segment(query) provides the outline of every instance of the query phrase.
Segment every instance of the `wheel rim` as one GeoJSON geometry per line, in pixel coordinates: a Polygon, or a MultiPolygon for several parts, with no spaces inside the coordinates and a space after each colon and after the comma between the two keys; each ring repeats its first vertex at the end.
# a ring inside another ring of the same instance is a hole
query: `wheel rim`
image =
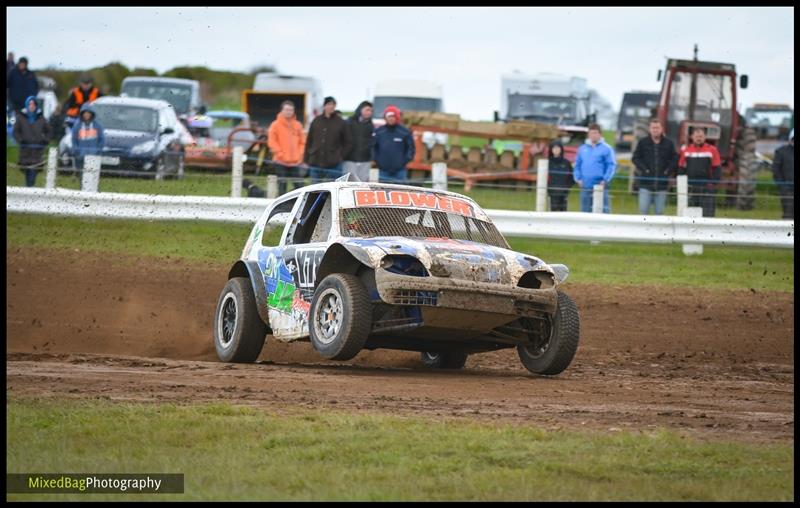
{"type": "Polygon", "coordinates": [[[218,332],[218,336],[220,344],[224,349],[231,345],[236,330],[237,312],[237,305],[235,296],[233,292],[228,292],[223,298],[217,321],[218,332]]]}
{"type": "Polygon", "coordinates": [[[533,359],[537,359],[543,356],[548,350],[551,344],[553,331],[552,321],[549,317],[547,321],[532,322],[529,319],[530,328],[539,327],[540,329],[539,333],[529,333],[529,336],[534,343],[530,346],[525,346],[524,348],[527,354],[533,359]],[[544,335],[546,339],[540,339],[540,335],[544,335]]]}
{"type": "Polygon", "coordinates": [[[337,290],[333,288],[328,288],[320,296],[316,314],[315,324],[316,334],[318,339],[321,343],[326,345],[332,343],[338,335],[341,329],[344,315],[343,310],[343,304],[341,296],[337,290]]]}

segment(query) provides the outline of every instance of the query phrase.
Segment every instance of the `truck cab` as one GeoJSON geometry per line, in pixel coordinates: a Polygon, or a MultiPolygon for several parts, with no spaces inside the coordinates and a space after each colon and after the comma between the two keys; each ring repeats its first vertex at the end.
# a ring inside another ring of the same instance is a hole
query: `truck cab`
{"type": "MultiPolygon", "coordinates": [[[[414,111],[438,113],[443,112],[443,95],[442,86],[435,82],[426,80],[402,79],[393,79],[377,82],[373,94],[374,118],[373,122],[376,127],[383,125],[385,121],[382,116],[384,111],[390,104],[399,108],[401,112],[408,111],[414,111]]],[[[447,144],[448,138],[447,134],[441,133],[423,132],[422,142],[430,148],[437,143],[443,145],[447,144]]]]}
{"type": "Polygon", "coordinates": [[[195,80],[176,78],[144,76],[129,76],[124,79],[121,86],[121,96],[159,100],[163,100],[172,105],[179,119],[184,120],[196,113],[202,105],[199,81],[195,80]]]}

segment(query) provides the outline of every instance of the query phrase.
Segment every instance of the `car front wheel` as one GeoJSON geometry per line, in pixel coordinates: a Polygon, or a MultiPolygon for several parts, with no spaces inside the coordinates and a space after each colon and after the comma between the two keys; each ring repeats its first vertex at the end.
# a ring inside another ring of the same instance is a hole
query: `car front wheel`
{"type": "Polygon", "coordinates": [[[225,362],[248,363],[256,361],[266,340],[267,326],[259,317],[254,294],[249,279],[242,277],[238,277],[229,280],[221,292],[216,309],[214,327],[215,346],[219,359],[225,362]]]}
{"type": "Polygon", "coordinates": [[[530,372],[545,375],[557,375],[566,369],[571,362],[576,352],[580,336],[580,319],[577,307],[571,298],[564,293],[558,291],[558,303],[555,315],[551,318],[549,326],[544,327],[544,333],[539,333],[531,334],[532,345],[518,346],[518,354],[522,363],[530,372]]]}
{"type": "Polygon", "coordinates": [[[356,356],[363,347],[370,332],[372,310],[368,292],[359,279],[352,274],[331,274],[324,278],[315,291],[311,304],[309,329],[312,345],[324,358],[336,360],[348,360],[356,356]]]}

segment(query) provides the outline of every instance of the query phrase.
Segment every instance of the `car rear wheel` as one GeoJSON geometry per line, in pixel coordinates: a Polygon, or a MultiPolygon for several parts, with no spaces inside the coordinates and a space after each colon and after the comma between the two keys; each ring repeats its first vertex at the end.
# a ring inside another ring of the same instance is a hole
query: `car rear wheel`
{"type": "Polygon", "coordinates": [[[465,365],[468,355],[467,353],[459,352],[436,353],[430,352],[421,352],[421,359],[422,363],[426,368],[447,369],[454,369],[452,370],[462,369],[465,365]]]}
{"type": "Polygon", "coordinates": [[[532,334],[532,345],[518,346],[518,354],[522,363],[530,372],[545,375],[557,375],[566,369],[571,362],[576,352],[580,336],[580,319],[577,307],[569,296],[559,291],[558,296],[558,306],[555,314],[550,321],[550,325],[544,328],[550,333],[542,333],[532,334]]]}
{"type": "Polygon", "coordinates": [[[254,294],[249,279],[242,277],[238,277],[229,280],[221,292],[216,309],[214,328],[215,346],[219,359],[225,362],[247,363],[254,362],[258,357],[266,340],[267,326],[259,316],[254,294]]]}
{"type": "Polygon", "coordinates": [[[367,290],[356,276],[349,274],[333,274],[326,276],[316,289],[311,305],[309,329],[312,346],[325,358],[335,360],[349,360],[356,356],[363,347],[370,332],[372,319],[372,307],[367,290]]]}

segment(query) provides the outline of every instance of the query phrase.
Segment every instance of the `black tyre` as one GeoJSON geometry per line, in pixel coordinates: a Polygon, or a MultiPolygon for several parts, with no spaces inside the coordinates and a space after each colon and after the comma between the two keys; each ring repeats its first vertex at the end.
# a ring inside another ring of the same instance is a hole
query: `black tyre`
{"type": "Polygon", "coordinates": [[[257,306],[250,281],[243,277],[237,277],[229,280],[221,292],[216,309],[214,327],[215,346],[219,359],[225,362],[247,363],[256,361],[266,340],[267,326],[258,315],[257,306]]]}
{"type": "Polygon", "coordinates": [[[451,369],[455,370],[462,369],[465,365],[468,355],[467,353],[457,352],[438,353],[428,352],[421,352],[421,360],[423,365],[428,368],[445,369],[451,369]]]}
{"type": "Polygon", "coordinates": [[[759,169],[759,164],[755,154],[756,134],[753,128],[742,128],[736,146],[736,161],[738,176],[738,189],[736,205],[738,210],[751,210],[754,206],[756,183],[756,176],[759,169]]]}
{"type": "Polygon", "coordinates": [[[532,373],[547,375],[557,375],[568,367],[576,353],[580,336],[580,319],[577,307],[571,298],[564,293],[558,291],[558,303],[557,310],[549,326],[549,337],[537,340],[535,344],[528,346],[518,346],[518,354],[523,365],[532,373]]]}
{"type": "Polygon", "coordinates": [[[356,356],[363,347],[370,332],[372,319],[372,306],[367,290],[356,276],[349,274],[330,274],[316,287],[309,315],[309,328],[312,345],[324,358],[336,360],[348,360],[356,356]]]}

